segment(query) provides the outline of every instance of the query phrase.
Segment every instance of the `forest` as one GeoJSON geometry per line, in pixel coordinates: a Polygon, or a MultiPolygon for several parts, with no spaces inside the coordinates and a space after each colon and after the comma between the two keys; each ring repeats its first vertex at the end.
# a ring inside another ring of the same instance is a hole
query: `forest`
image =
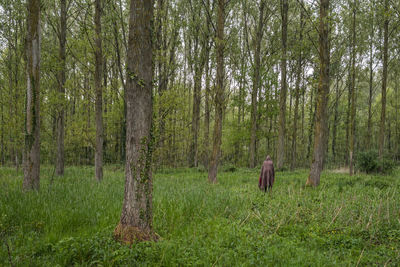
{"type": "Polygon", "coordinates": [[[140,266],[205,266],[290,266],[375,265],[396,266],[400,264],[400,25],[400,2],[395,0],[70,0],[0,0],[0,266],[69,266],[73,265],[140,266]],[[272,159],[274,179],[269,192],[260,191],[256,184],[262,177],[267,155],[272,159]]]}

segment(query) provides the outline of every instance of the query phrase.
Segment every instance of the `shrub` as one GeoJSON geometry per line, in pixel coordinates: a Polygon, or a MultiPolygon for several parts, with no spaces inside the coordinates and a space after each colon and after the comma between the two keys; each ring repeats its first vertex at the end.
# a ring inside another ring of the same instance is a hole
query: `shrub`
{"type": "Polygon", "coordinates": [[[383,160],[379,159],[377,151],[373,150],[369,150],[369,151],[359,153],[357,157],[356,162],[358,169],[363,172],[370,173],[379,173],[388,174],[392,173],[392,172],[396,166],[395,162],[390,159],[390,158],[385,156],[383,160]]]}
{"type": "Polygon", "coordinates": [[[376,151],[372,150],[368,151],[359,153],[359,154],[357,158],[357,166],[360,171],[368,173],[375,172],[376,172],[378,165],[378,154],[376,151]]]}

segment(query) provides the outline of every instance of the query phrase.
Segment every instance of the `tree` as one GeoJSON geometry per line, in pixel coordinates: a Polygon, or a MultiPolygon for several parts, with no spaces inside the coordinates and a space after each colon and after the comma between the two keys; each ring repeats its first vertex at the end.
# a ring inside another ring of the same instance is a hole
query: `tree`
{"type": "Polygon", "coordinates": [[[153,1],[143,0],[131,0],[130,5],[128,50],[127,57],[127,88],[126,92],[127,114],[126,152],[125,175],[125,190],[122,211],[119,223],[114,232],[114,236],[119,240],[126,243],[131,243],[136,241],[151,240],[156,239],[152,225],[152,173],[151,169],[153,137],[152,134],[152,119],[153,113],[152,95],[153,67],[152,35],[153,1]]]}
{"type": "MultiPolygon", "coordinates": [[[[67,20],[67,9],[66,0],[60,0],[60,20],[59,43],[60,44],[59,51],[59,57],[61,65],[58,74],[58,91],[63,104],[65,99],[66,63],[66,42],[67,20]]],[[[65,127],[65,114],[64,105],[61,105],[60,109],[57,115],[57,145],[56,168],[56,174],[60,176],[64,175],[64,169],[65,153],[64,149],[65,127]]]]}
{"type": "Polygon", "coordinates": [[[264,20],[264,14],[265,2],[264,0],[260,0],[259,9],[259,19],[257,28],[256,33],[255,45],[254,58],[254,63],[253,86],[251,96],[251,127],[249,157],[249,167],[254,168],[256,164],[256,152],[257,130],[257,94],[259,89],[261,85],[260,71],[261,59],[261,43],[264,31],[263,32],[264,20]]]}
{"type": "Polygon", "coordinates": [[[389,8],[389,4],[388,0],[385,0],[384,5],[384,14],[385,18],[384,23],[384,37],[383,56],[383,60],[382,83],[382,89],[381,106],[382,104],[381,113],[380,130],[379,135],[379,158],[383,160],[384,151],[385,131],[386,109],[386,91],[387,87],[388,59],[388,36],[389,16],[388,12],[389,8]]]}
{"type": "Polygon", "coordinates": [[[316,118],[314,132],[314,147],[312,163],[310,173],[306,185],[314,186],[318,186],[320,182],[320,176],[323,166],[326,149],[327,127],[327,111],[330,79],[329,75],[330,63],[329,30],[329,0],[320,0],[320,5],[319,26],[318,30],[319,36],[319,48],[320,70],[318,89],[316,100],[317,101],[316,118]]]}
{"type": "Polygon", "coordinates": [[[349,149],[349,169],[350,175],[354,175],[354,162],[353,158],[355,138],[355,133],[356,101],[356,94],[355,79],[356,75],[355,71],[356,49],[356,16],[357,4],[354,0],[352,10],[353,15],[352,22],[352,42],[351,65],[351,105],[350,122],[350,126],[349,124],[350,129],[349,134],[350,132],[349,142],[350,140],[349,149]]]}
{"type": "Polygon", "coordinates": [[[283,167],[285,151],[285,146],[284,139],[285,141],[286,123],[286,108],[287,86],[287,73],[286,75],[287,69],[287,60],[286,56],[287,50],[287,33],[288,11],[288,0],[281,0],[281,6],[282,28],[282,49],[281,72],[281,90],[280,95],[279,126],[278,142],[277,153],[277,169],[281,169],[283,167]]]}
{"type": "Polygon", "coordinates": [[[296,151],[297,141],[298,115],[298,111],[300,92],[300,87],[302,72],[302,46],[303,34],[304,20],[303,16],[304,16],[303,10],[302,10],[300,15],[299,36],[299,51],[296,74],[295,98],[294,116],[293,123],[292,141],[291,156],[291,162],[290,169],[293,171],[296,165],[296,151]]]}
{"type": "Polygon", "coordinates": [[[104,132],[103,125],[103,117],[102,113],[103,109],[102,100],[102,72],[103,64],[102,41],[101,16],[102,12],[102,5],[101,0],[95,0],[95,15],[94,19],[95,29],[95,75],[94,75],[96,98],[95,99],[96,126],[96,137],[95,160],[95,176],[98,181],[101,181],[103,177],[103,142],[104,138],[103,136],[104,132]]]}
{"type": "Polygon", "coordinates": [[[27,21],[26,57],[27,63],[27,83],[26,106],[25,142],[24,161],[24,173],[23,190],[39,190],[40,182],[40,0],[28,0],[27,6],[28,10],[27,21]]]}
{"type": "Polygon", "coordinates": [[[226,4],[225,0],[218,0],[216,35],[216,58],[217,70],[216,77],[215,100],[215,118],[214,127],[213,148],[208,173],[208,178],[209,182],[213,183],[217,183],[217,173],[220,155],[221,151],[222,133],[222,121],[225,98],[224,87],[225,70],[224,69],[224,56],[225,42],[224,38],[225,18],[225,14],[226,4]]]}

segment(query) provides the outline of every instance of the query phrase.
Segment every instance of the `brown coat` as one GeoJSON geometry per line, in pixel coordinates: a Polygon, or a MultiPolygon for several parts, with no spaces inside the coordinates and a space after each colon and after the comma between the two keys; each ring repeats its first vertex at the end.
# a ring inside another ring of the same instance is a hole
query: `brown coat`
{"type": "Polygon", "coordinates": [[[275,179],[274,165],[270,157],[268,155],[265,161],[264,161],[262,166],[260,175],[259,180],[259,188],[266,191],[269,187],[271,190],[275,179]]]}

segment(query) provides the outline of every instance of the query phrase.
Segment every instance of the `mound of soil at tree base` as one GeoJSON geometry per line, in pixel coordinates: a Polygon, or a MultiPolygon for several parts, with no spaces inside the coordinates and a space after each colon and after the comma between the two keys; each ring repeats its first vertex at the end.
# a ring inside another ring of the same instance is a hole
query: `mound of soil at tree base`
{"type": "Polygon", "coordinates": [[[115,229],[114,232],[114,238],[118,241],[127,245],[130,245],[134,243],[146,241],[156,241],[160,239],[160,237],[154,232],[148,232],[144,231],[137,227],[126,225],[122,225],[120,222],[115,229]]]}

